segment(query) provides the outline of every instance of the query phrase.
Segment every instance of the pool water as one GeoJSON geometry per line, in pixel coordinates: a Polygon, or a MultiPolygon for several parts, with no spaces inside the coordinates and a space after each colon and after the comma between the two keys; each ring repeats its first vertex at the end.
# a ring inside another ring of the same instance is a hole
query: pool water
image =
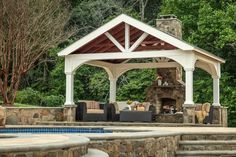
{"type": "Polygon", "coordinates": [[[105,130],[102,128],[78,128],[58,127],[49,127],[51,128],[43,127],[39,127],[35,128],[35,127],[33,128],[0,128],[0,134],[2,133],[6,134],[7,133],[24,133],[39,134],[43,134],[48,133],[48,134],[65,133],[111,133],[112,131],[105,130]]]}

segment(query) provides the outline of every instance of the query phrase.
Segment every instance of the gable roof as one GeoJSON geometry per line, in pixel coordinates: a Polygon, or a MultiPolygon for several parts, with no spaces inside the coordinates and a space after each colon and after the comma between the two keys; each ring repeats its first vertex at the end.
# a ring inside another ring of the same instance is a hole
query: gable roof
{"type": "Polygon", "coordinates": [[[196,51],[197,52],[201,54],[205,55],[218,61],[224,64],[225,60],[217,56],[197,47],[190,44],[167,33],[161,31],[156,28],[146,24],[127,15],[123,14],[122,14],[95,30],[82,38],[69,46],[58,53],[58,56],[66,56],[72,53],[86,44],[90,42],[111,29],[120,24],[123,22],[140,30],[149,34],[178,48],[182,50],[196,51]]]}

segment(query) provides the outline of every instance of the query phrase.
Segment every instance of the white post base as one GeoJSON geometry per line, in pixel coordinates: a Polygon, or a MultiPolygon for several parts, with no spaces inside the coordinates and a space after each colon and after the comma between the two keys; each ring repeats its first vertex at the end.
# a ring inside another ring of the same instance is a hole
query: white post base
{"type": "Polygon", "coordinates": [[[214,103],[211,105],[216,106],[221,106],[221,104],[219,103],[214,103]]]}

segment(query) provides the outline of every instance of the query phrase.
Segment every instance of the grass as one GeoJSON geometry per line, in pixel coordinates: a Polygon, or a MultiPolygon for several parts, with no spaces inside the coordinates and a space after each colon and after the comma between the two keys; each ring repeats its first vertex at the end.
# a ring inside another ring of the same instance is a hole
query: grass
{"type": "MultiPolygon", "coordinates": [[[[28,104],[16,103],[15,102],[13,106],[10,107],[38,107],[33,105],[28,104]]],[[[4,104],[2,103],[4,102],[0,101],[0,105],[4,104]]]]}
{"type": "Polygon", "coordinates": [[[27,104],[15,103],[14,102],[14,107],[38,107],[36,106],[27,104]]]}

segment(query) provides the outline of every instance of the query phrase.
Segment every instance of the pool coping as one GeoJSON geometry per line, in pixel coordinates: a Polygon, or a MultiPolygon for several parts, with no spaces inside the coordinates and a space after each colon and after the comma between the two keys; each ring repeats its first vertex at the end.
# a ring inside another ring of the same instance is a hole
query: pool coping
{"type": "MultiPolygon", "coordinates": [[[[0,146],[0,153],[22,152],[23,152],[42,151],[58,149],[61,149],[81,146],[89,144],[90,140],[89,138],[82,136],[67,134],[63,134],[64,136],[69,137],[67,140],[58,142],[59,141],[53,142],[40,144],[40,143],[33,144],[29,143],[24,143],[24,145],[14,145],[14,147],[10,147],[9,145],[5,146],[0,146]]],[[[16,138],[26,139],[29,138],[33,138],[34,136],[34,134],[18,134],[16,138]]],[[[10,138],[8,139],[13,139],[14,141],[14,138],[10,138]]],[[[14,134],[8,134],[11,135],[16,135],[14,134]]],[[[46,134],[49,136],[50,136],[50,134],[46,134]]]]}

